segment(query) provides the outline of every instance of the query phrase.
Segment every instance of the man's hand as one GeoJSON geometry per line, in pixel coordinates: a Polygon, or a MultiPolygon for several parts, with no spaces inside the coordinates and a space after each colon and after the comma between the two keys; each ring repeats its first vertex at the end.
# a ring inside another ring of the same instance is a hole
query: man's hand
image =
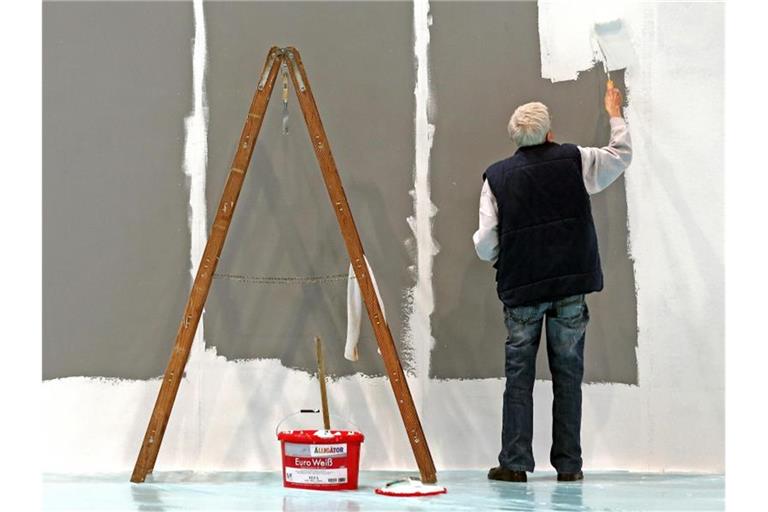
{"type": "Polygon", "coordinates": [[[604,101],[605,108],[610,117],[622,117],[622,113],[621,109],[623,100],[620,90],[613,86],[612,80],[607,86],[604,101]]]}

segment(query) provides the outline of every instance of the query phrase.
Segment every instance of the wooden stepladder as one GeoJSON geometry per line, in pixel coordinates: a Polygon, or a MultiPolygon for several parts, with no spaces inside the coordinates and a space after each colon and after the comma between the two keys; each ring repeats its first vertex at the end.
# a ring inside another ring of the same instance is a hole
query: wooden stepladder
{"type": "Polygon", "coordinates": [[[391,332],[386,322],[366,265],[362,246],[305,71],[298,51],[292,47],[283,48],[271,47],[245,122],[234,159],[221,197],[209,237],[186,305],[173,348],[131,478],[132,482],[141,483],[153,470],[189,355],[194,337],[219,259],[274,85],[282,65],[287,66],[303,114],[329,197],[335,212],[388,375],[395,397],[420,473],[423,483],[436,483],[436,472],[429,448],[395,346],[391,332]]]}

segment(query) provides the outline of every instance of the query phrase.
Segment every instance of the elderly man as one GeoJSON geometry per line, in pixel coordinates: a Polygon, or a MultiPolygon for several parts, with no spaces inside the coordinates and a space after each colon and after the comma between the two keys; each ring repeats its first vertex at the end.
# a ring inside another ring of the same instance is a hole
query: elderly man
{"type": "Polygon", "coordinates": [[[506,386],[503,400],[502,445],[497,465],[488,472],[488,479],[526,482],[526,473],[535,470],[532,451],[533,405],[532,393],[535,377],[535,362],[544,318],[546,322],[547,351],[554,393],[551,462],[558,474],[558,481],[583,480],[580,438],[584,341],[589,315],[584,295],[603,289],[603,278],[589,196],[606,188],[628,167],[632,156],[629,132],[621,112],[622,99],[619,91],[609,81],[604,101],[610,119],[611,133],[609,145],[601,148],[554,143],[547,106],[536,102],[517,107],[509,122],[508,133],[519,149],[510,157],[493,164],[484,172],[479,211],[479,228],[472,237],[480,259],[494,263],[498,295],[503,304],[505,322],[508,332],[505,347],[506,386]]]}

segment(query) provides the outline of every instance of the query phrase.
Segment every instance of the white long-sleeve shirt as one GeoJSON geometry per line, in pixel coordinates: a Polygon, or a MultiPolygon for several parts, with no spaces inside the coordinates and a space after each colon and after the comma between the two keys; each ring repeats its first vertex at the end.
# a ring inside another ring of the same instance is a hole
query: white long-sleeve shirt
{"type": "MultiPolygon", "coordinates": [[[[610,118],[611,133],[608,146],[602,147],[578,147],[581,154],[583,180],[587,191],[591,195],[600,192],[616,180],[628,167],[632,158],[631,140],[627,124],[623,118],[619,117],[610,118]]],[[[498,227],[498,207],[496,199],[486,179],[481,190],[479,209],[479,226],[473,237],[474,246],[478,257],[484,261],[495,262],[498,257],[499,250],[498,227]]]]}

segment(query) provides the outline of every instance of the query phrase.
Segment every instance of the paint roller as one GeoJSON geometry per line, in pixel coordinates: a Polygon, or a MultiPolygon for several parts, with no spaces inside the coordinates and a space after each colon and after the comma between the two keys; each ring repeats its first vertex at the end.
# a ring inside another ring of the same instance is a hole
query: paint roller
{"type": "Polygon", "coordinates": [[[607,77],[606,88],[614,88],[614,83],[611,78],[610,73],[612,71],[627,68],[634,59],[634,51],[632,47],[625,27],[621,19],[615,19],[607,22],[595,23],[593,30],[593,37],[600,55],[607,77]]]}

